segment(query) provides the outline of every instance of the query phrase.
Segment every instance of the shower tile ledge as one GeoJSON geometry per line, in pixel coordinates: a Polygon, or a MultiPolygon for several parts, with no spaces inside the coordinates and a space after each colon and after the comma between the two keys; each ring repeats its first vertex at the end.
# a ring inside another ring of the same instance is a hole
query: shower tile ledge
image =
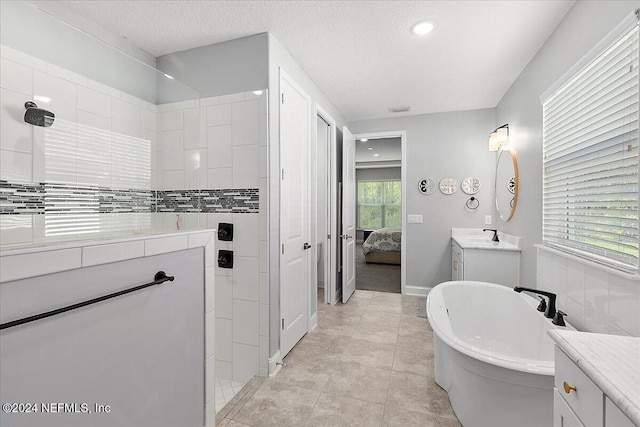
{"type": "Polygon", "coordinates": [[[0,283],[23,279],[80,268],[137,258],[148,257],[160,254],[200,247],[205,247],[205,268],[214,267],[215,263],[214,243],[217,230],[212,229],[202,230],[168,232],[164,231],[120,238],[68,242],[45,245],[34,245],[11,248],[3,248],[0,252],[0,283]]]}

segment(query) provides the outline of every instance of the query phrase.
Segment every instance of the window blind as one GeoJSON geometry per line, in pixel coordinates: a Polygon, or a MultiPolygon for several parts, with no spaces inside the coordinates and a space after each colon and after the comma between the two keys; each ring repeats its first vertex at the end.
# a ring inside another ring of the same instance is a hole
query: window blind
{"type": "Polygon", "coordinates": [[[543,244],[631,273],[638,270],[638,26],[636,19],[591,60],[555,90],[543,103],[543,244]]]}
{"type": "Polygon", "coordinates": [[[43,134],[45,160],[44,170],[45,184],[45,237],[65,239],[71,238],[93,237],[97,235],[116,235],[151,227],[150,207],[137,207],[150,198],[151,178],[150,141],[59,119],[51,127],[37,130],[43,134]]]}

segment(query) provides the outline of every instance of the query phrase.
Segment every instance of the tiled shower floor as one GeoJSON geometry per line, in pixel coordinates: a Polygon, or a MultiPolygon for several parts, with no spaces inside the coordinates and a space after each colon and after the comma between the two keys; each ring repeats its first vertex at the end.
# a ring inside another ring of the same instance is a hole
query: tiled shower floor
{"type": "Polygon", "coordinates": [[[217,413],[242,389],[245,384],[237,382],[231,380],[215,378],[215,390],[216,412],[217,413]]]}

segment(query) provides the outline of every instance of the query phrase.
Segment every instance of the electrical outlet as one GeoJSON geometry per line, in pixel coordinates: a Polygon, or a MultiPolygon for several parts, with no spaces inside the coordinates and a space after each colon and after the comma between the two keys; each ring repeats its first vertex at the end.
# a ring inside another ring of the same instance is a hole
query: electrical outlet
{"type": "Polygon", "coordinates": [[[492,223],[492,216],[490,215],[485,215],[485,225],[491,225],[492,223]]]}
{"type": "Polygon", "coordinates": [[[419,223],[423,223],[423,215],[415,215],[417,214],[411,215],[407,215],[407,222],[410,223],[414,223],[418,224],[419,223]]]}

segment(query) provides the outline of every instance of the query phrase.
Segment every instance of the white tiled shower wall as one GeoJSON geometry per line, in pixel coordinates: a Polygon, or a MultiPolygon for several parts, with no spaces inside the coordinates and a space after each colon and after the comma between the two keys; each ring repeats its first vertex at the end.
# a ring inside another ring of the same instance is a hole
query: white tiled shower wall
{"type": "MultiPolygon", "coordinates": [[[[234,224],[234,237],[232,242],[216,241],[217,249],[234,251],[234,269],[216,269],[215,323],[216,359],[216,377],[243,383],[255,375],[268,376],[268,306],[268,230],[266,192],[268,187],[267,166],[267,92],[265,91],[240,93],[179,103],[158,105],[160,123],[158,153],[160,189],[166,190],[183,188],[226,189],[259,188],[260,199],[259,213],[221,213],[179,214],[187,229],[199,223],[200,228],[217,228],[220,222],[234,224]],[[198,117],[199,138],[190,140],[186,138],[188,125],[198,117]]],[[[163,227],[175,227],[176,214],[163,214],[163,227]]]]}
{"type": "Polygon", "coordinates": [[[588,261],[569,256],[553,250],[538,246],[537,251],[537,289],[555,292],[558,296],[557,307],[568,314],[567,321],[578,329],[583,331],[640,337],[640,277],[633,279],[597,266],[588,261]]]}
{"type": "MultiPolygon", "coordinates": [[[[0,48],[0,133],[0,179],[20,183],[40,183],[46,180],[63,181],[70,184],[81,184],[120,188],[156,189],[156,169],[155,158],[151,155],[150,180],[136,182],[120,176],[117,163],[101,171],[78,167],[76,173],[66,174],[62,179],[45,171],[45,155],[44,136],[47,129],[26,124],[23,119],[25,102],[33,100],[39,107],[55,112],[57,123],[66,123],[70,128],[77,124],[86,130],[94,130],[96,136],[118,134],[149,141],[151,153],[156,152],[156,105],[36,58],[2,44],[0,48]],[[44,95],[49,100],[41,100],[44,95]]],[[[3,231],[1,244],[16,244],[41,243],[44,238],[44,215],[0,215],[0,227],[3,231]]],[[[120,213],[116,215],[105,214],[100,216],[106,223],[115,222],[113,229],[122,230],[128,224],[136,223],[137,213],[120,213]]],[[[92,238],[91,234],[75,238],[92,238]]]]}
{"type": "MultiPolygon", "coordinates": [[[[0,139],[1,179],[23,183],[44,182],[44,151],[36,128],[23,122],[24,102],[43,92],[52,98],[49,104],[37,101],[40,107],[54,111],[56,119],[149,140],[151,147],[151,189],[214,189],[259,188],[259,213],[182,213],[177,224],[176,213],[152,214],[153,228],[169,230],[179,225],[182,229],[217,228],[219,222],[229,222],[235,225],[234,242],[216,242],[217,249],[234,250],[235,261],[234,270],[214,268],[216,284],[215,298],[206,297],[208,306],[213,302],[217,310],[207,313],[216,317],[206,319],[208,337],[215,330],[215,338],[216,358],[207,360],[208,373],[215,370],[218,377],[243,382],[255,375],[268,375],[268,266],[267,167],[268,161],[267,94],[250,92],[160,105],[155,105],[2,45],[0,74],[2,135],[0,139]]],[[[2,230],[2,244],[39,243],[37,236],[44,235],[43,215],[0,215],[2,230]]],[[[111,216],[127,223],[127,213],[118,213],[111,216]]],[[[111,186],[110,182],[96,181],[92,185],[111,186]]],[[[77,179],[69,183],[84,182],[77,179]]]]}

